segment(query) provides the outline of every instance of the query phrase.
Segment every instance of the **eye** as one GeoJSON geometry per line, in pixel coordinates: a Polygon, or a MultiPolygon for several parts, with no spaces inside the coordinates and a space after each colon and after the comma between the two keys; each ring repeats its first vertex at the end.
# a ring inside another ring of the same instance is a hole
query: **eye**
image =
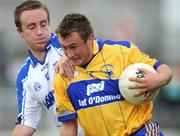
{"type": "Polygon", "coordinates": [[[27,27],[29,28],[27,29],[33,30],[35,27],[35,25],[31,25],[27,27]]]}
{"type": "Polygon", "coordinates": [[[74,46],[70,46],[70,49],[74,49],[78,46],[72,45],[74,46]]]}
{"type": "Polygon", "coordinates": [[[44,21],[43,21],[39,24],[43,27],[46,27],[48,23],[46,20],[44,21]]]}
{"type": "Polygon", "coordinates": [[[68,49],[62,46],[62,49],[65,51],[68,49]]]}

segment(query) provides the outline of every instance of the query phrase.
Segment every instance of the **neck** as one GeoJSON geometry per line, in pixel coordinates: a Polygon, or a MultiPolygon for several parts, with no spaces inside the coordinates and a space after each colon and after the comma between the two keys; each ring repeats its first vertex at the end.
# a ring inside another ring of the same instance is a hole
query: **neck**
{"type": "Polygon", "coordinates": [[[47,50],[42,50],[40,51],[31,51],[31,52],[36,59],[40,61],[42,61],[44,58],[46,51],[47,50]]]}
{"type": "Polygon", "coordinates": [[[87,57],[88,55],[86,63],[81,66],[84,68],[86,68],[89,63],[90,63],[94,56],[93,53],[93,43],[88,46],[89,50],[88,48],[89,52],[89,56],[88,54],[87,57]]]}

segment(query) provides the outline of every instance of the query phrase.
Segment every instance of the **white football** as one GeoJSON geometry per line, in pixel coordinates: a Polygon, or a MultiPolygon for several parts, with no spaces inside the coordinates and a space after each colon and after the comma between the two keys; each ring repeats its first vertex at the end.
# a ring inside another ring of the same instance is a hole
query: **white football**
{"type": "Polygon", "coordinates": [[[151,95],[148,97],[149,98],[145,100],[145,94],[144,94],[141,95],[136,97],[132,95],[134,94],[134,93],[140,89],[128,89],[129,84],[130,85],[133,85],[137,83],[135,82],[127,80],[131,77],[145,78],[146,74],[141,71],[138,70],[138,68],[144,68],[152,72],[156,73],[156,70],[151,66],[147,64],[143,63],[136,63],[131,65],[126,68],[125,69],[120,76],[119,81],[119,88],[120,92],[125,99],[129,102],[135,104],[144,104],[151,101],[151,100],[153,101],[155,99],[159,92],[159,90],[157,90],[150,94],[146,94],[147,95],[151,95]]]}

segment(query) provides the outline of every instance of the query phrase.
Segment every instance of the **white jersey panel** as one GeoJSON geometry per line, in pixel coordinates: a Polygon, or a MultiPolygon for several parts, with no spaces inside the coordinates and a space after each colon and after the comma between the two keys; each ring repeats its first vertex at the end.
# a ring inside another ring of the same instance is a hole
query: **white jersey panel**
{"type": "Polygon", "coordinates": [[[17,124],[23,124],[31,127],[36,129],[37,126],[41,117],[42,107],[44,106],[47,110],[51,117],[53,119],[57,126],[59,126],[59,124],[55,111],[56,106],[55,105],[55,101],[53,87],[53,81],[54,67],[57,62],[61,57],[63,53],[59,43],[56,36],[53,33],[50,41],[47,45],[46,47],[47,51],[43,62],[39,62],[31,53],[30,51],[29,56],[29,57],[26,61],[21,70],[19,73],[17,80],[17,84],[18,106],[19,112],[18,117],[17,124]]]}

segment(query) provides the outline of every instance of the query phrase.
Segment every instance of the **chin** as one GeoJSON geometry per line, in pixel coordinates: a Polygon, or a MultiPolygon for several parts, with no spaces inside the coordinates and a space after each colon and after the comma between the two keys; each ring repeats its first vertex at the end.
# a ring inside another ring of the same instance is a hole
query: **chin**
{"type": "Polygon", "coordinates": [[[72,64],[75,66],[81,66],[84,65],[80,62],[75,61],[77,62],[73,61],[72,61],[72,64]]]}
{"type": "Polygon", "coordinates": [[[73,63],[74,66],[83,66],[81,64],[77,63],[73,63]]]}

